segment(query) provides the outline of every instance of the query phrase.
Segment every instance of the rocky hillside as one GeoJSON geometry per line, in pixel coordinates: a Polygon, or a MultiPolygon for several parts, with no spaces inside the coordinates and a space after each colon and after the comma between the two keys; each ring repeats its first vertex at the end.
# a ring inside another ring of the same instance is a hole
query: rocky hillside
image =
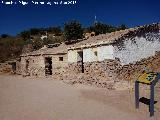
{"type": "Polygon", "coordinates": [[[73,21],[66,22],[62,28],[58,26],[58,27],[38,28],[31,28],[31,29],[20,32],[17,36],[13,37],[6,34],[2,34],[0,37],[0,62],[4,62],[4,61],[17,58],[26,48],[27,50],[28,45],[32,45],[33,49],[34,50],[40,49],[43,46],[47,44],[51,44],[63,42],[71,44],[79,39],[83,39],[85,34],[88,33],[94,32],[95,34],[96,35],[108,33],[119,30],[126,29],[126,26],[124,25],[117,27],[110,25],[102,23],[96,23],[88,27],[82,27],[81,23],[75,20],[73,21]]]}
{"type": "Polygon", "coordinates": [[[25,41],[23,41],[21,37],[11,37],[9,36],[5,38],[0,38],[0,62],[4,62],[4,61],[17,58],[21,53],[21,51],[23,47],[24,43],[25,45],[25,41]]]}

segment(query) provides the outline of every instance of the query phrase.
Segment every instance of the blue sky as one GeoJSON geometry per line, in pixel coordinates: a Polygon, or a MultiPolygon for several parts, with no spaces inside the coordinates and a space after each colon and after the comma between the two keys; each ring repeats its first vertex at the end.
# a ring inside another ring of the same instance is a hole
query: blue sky
{"type": "MultiPolygon", "coordinates": [[[[92,24],[93,24],[95,14],[97,16],[97,20],[101,22],[106,23],[113,25],[116,25],[125,24],[130,27],[133,27],[139,25],[149,24],[155,22],[159,22],[160,20],[160,0],[76,0],[77,2],[76,4],[72,5],[50,5],[52,6],[46,5],[28,5],[24,6],[20,5],[5,5],[1,3],[0,5],[0,34],[6,33],[11,35],[15,35],[23,30],[26,30],[30,28],[36,27],[36,28],[52,26],[63,26],[65,22],[71,20],[75,19],[81,22],[83,26],[88,26],[92,24]]],[[[35,1],[43,1],[47,2],[47,0],[37,0],[35,1]]],[[[60,0],[48,0],[49,1],[62,1],[60,0]]],[[[8,0],[3,0],[6,1],[10,1],[8,0]]],[[[17,0],[13,0],[11,1],[15,1],[17,0]]],[[[28,0],[23,0],[26,1],[28,0]]]]}

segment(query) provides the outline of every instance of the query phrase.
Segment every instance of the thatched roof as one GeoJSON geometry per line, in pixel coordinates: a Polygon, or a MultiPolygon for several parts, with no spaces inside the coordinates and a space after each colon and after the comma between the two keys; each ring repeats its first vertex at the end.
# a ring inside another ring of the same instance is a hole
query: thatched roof
{"type": "Polygon", "coordinates": [[[159,23],[155,23],[157,24],[146,25],[138,27],[122,30],[114,32],[103,34],[97,35],[99,36],[92,37],[88,39],[75,44],[68,48],[68,50],[72,49],[76,49],[95,46],[106,44],[110,44],[115,42],[119,40],[126,39],[124,38],[129,38],[135,36],[140,33],[149,32],[153,31],[158,30],[160,29],[160,25],[159,23]]]}

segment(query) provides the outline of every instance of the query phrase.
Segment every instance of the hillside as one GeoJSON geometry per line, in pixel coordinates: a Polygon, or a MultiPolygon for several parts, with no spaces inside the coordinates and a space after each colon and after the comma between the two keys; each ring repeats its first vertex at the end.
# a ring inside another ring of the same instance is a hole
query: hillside
{"type": "Polygon", "coordinates": [[[14,59],[20,55],[21,53],[21,51],[25,43],[25,41],[23,41],[21,37],[17,36],[18,37],[9,37],[11,36],[4,38],[0,38],[0,59],[1,57],[0,62],[3,62],[7,60],[14,59]]]}
{"type": "Polygon", "coordinates": [[[95,23],[92,25],[88,27],[82,27],[81,23],[78,23],[80,22],[73,20],[75,21],[70,21],[65,23],[63,28],[59,27],[38,28],[33,28],[21,32],[15,36],[14,37],[6,34],[2,34],[0,37],[0,62],[4,62],[8,60],[15,59],[23,52],[26,52],[27,47],[30,47],[31,51],[39,49],[45,45],[48,44],[52,44],[57,43],[64,42],[68,44],[72,44],[74,40],[75,43],[78,39],[83,39],[87,37],[91,37],[92,35],[89,33],[95,33],[93,34],[94,36],[96,35],[108,33],[115,31],[126,29],[126,26],[124,25],[117,27],[111,25],[100,23],[95,23]]]}

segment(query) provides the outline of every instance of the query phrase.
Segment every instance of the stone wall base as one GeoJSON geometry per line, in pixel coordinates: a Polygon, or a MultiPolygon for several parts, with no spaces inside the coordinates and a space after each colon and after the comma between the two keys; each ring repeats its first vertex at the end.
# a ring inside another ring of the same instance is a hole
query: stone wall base
{"type": "Polygon", "coordinates": [[[84,73],[81,73],[80,68],[80,66],[77,66],[77,63],[70,64],[68,68],[68,73],[64,78],[62,77],[63,80],[70,80],[71,83],[77,83],[91,85],[99,87],[102,87],[111,89],[118,88],[118,86],[126,87],[127,86],[133,86],[134,83],[141,74],[145,71],[147,71],[160,72],[160,52],[156,52],[155,56],[143,59],[134,63],[122,66],[119,60],[118,59],[114,60],[107,60],[100,62],[90,62],[84,63],[84,73]],[[120,84],[123,83],[125,84],[120,84]]]}
{"type": "MultiPolygon", "coordinates": [[[[84,73],[82,73],[81,63],[72,63],[65,67],[61,67],[53,68],[53,72],[52,76],[53,80],[60,80],[67,81],[67,83],[73,84],[77,83],[89,85],[93,86],[106,88],[111,89],[120,89],[125,87],[127,88],[131,86],[133,87],[134,82],[144,71],[148,69],[150,71],[156,72],[160,72],[160,52],[157,52],[156,55],[148,58],[143,59],[134,63],[122,66],[119,60],[117,59],[113,60],[109,59],[101,62],[88,62],[84,63],[84,73]]],[[[32,75],[41,75],[45,73],[45,70],[43,69],[41,70],[40,68],[40,72],[38,72],[35,70],[33,70],[31,71],[32,75]]]]}

